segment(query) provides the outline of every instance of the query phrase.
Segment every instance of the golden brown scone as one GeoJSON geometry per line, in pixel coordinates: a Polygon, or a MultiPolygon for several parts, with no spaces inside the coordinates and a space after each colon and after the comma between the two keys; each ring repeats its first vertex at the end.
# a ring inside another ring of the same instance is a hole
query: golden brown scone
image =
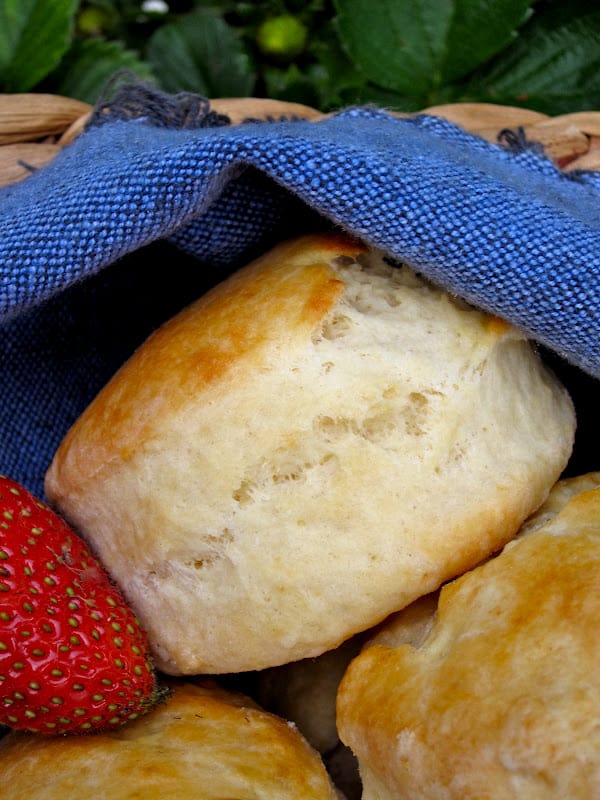
{"type": "Polygon", "coordinates": [[[510,325],[464,305],[416,276],[409,268],[391,268],[378,254],[343,236],[314,235],[283,243],[206,294],[152,335],[99,395],[66,436],[47,474],[47,497],[87,539],[127,595],[149,633],[157,666],[170,674],[227,673],[260,669],[321,654],[467,569],[511,539],[523,521],[543,501],[571,454],[575,422],[570,398],[541,364],[531,345],[510,325]]]}
{"type": "Polygon", "coordinates": [[[336,698],[338,686],[347,666],[360,649],[363,641],[362,635],[357,635],[334,650],[313,658],[305,659],[254,673],[249,693],[264,709],[294,723],[300,732],[315,749],[321,753],[326,767],[336,784],[348,800],[360,800],[361,790],[356,760],[350,750],[340,742],[336,726],[336,698]]]}
{"type": "Polygon", "coordinates": [[[434,621],[438,600],[438,592],[420,598],[401,611],[387,618],[380,626],[353,637],[343,643],[337,648],[315,657],[293,662],[253,673],[249,693],[263,708],[293,722],[313,747],[324,755],[340,745],[336,722],[336,697],[339,684],[350,662],[360,651],[366,641],[386,644],[390,640],[395,646],[400,642],[418,646],[428,633],[434,621]]]}
{"type": "Polygon", "coordinates": [[[341,738],[357,755],[364,787],[364,800],[427,800],[431,799],[530,800],[596,800],[600,795],[600,640],[597,634],[600,611],[600,488],[597,477],[558,485],[550,502],[556,508],[543,525],[507,545],[501,554],[442,588],[437,613],[431,631],[419,647],[393,642],[391,635],[383,645],[382,631],[351,663],[341,683],[337,703],[337,720],[341,738]],[[578,485],[588,489],[569,499],[578,485]]]}
{"type": "Polygon", "coordinates": [[[161,800],[271,800],[335,800],[338,796],[318,755],[291,725],[259,709],[247,698],[211,685],[199,686],[188,684],[177,687],[168,701],[143,717],[117,731],[82,736],[52,737],[13,732],[0,741],[0,771],[3,800],[87,800],[93,798],[161,800]]]}
{"type": "Polygon", "coordinates": [[[595,471],[563,479],[556,483],[545,502],[540,506],[538,510],[527,519],[518,532],[518,537],[522,538],[543,525],[559,513],[569,500],[576,495],[600,486],[600,471],[595,471]]]}
{"type": "Polygon", "coordinates": [[[313,658],[301,660],[255,673],[252,694],[261,707],[294,723],[313,747],[323,754],[337,748],[339,741],[336,726],[336,696],[339,683],[349,663],[358,653],[362,644],[361,636],[357,636],[345,642],[336,649],[313,658]]]}
{"type": "Polygon", "coordinates": [[[429,634],[434,622],[439,600],[439,592],[434,592],[418,599],[405,608],[387,618],[383,623],[372,630],[365,642],[365,646],[369,646],[375,643],[384,645],[395,646],[402,644],[407,644],[413,647],[419,647],[429,634]]]}

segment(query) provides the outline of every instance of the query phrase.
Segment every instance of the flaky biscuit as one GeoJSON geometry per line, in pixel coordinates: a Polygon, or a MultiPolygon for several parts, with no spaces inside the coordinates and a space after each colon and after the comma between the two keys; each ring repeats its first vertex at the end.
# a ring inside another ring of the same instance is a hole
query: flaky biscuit
{"type": "Polygon", "coordinates": [[[13,732],[0,740],[0,767],[3,800],[88,800],[93,797],[114,800],[182,800],[190,798],[252,800],[281,800],[286,797],[301,800],[334,800],[339,797],[318,755],[293,727],[275,716],[261,710],[245,697],[210,684],[200,685],[185,684],[176,686],[173,694],[165,703],[134,722],[109,733],[59,737],[13,732]]]}
{"type": "Polygon", "coordinates": [[[148,632],[158,667],[171,674],[222,673],[260,669],[321,654],[461,573],[503,545],[546,496],[570,456],[574,430],[573,407],[564,390],[541,363],[530,343],[512,326],[463,304],[406,268],[390,267],[380,255],[343,236],[322,234],[285,242],[226,280],[153,334],[90,405],[62,442],[46,477],[47,497],[85,537],[123,589],[148,632]]]}
{"type": "Polygon", "coordinates": [[[597,631],[600,608],[600,472],[559,483],[537,517],[524,527],[524,534],[507,545],[501,554],[442,588],[438,606],[425,613],[425,638],[415,637],[415,645],[407,645],[401,614],[381,629],[349,667],[340,686],[337,703],[337,723],[341,738],[357,754],[366,800],[422,800],[435,799],[528,800],[594,800],[600,796],[600,641],[597,631]]]}

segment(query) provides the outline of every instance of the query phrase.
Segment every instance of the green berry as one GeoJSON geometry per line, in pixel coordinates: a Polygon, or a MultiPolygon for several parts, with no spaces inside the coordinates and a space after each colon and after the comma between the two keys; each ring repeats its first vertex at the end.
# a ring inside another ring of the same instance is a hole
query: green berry
{"type": "Polygon", "coordinates": [[[94,36],[102,33],[106,28],[110,27],[111,21],[108,14],[103,9],[92,6],[87,6],[79,14],[77,18],[77,27],[79,32],[85,35],[94,36]]]}
{"type": "Polygon", "coordinates": [[[278,58],[291,60],[300,54],[305,48],[308,31],[306,27],[299,19],[292,15],[284,14],[265,20],[258,29],[256,40],[259,48],[264,54],[278,58]]]}

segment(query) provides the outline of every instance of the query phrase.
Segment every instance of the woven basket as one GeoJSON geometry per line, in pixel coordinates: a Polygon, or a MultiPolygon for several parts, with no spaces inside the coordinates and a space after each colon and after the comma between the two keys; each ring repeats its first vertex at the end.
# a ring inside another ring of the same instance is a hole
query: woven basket
{"type": "MultiPolygon", "coordinates": [[[[62,148],[69,145],[83,129],[91,111],[91,106],[78,100],[47,94],[0,94],[0,186],[18,182],[52,160],[62,148]]],[[[425,112],[443,117],[491,141],[497,141],[500,131],[522,129],[527,140],[540,143],[549,157],[565,170],[582,169],[600,170],[600,112],[586,111],[552,117],[542,113],[522,108],[480,103],[458,103],[429,107],[425,112]]],[[[264,119],[286,117],[317,119],[322,116],[318,111],[303,105],[256,98],[213,99],[210,104],[215,111],[228,115],[234,124],[248,118],[264,119]]]]}

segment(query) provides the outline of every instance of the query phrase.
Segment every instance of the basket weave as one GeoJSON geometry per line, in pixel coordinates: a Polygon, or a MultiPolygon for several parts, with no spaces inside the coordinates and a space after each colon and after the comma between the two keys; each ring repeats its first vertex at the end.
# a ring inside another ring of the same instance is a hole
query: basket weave
{"type": "MultiPolygon", "coordinates": [[[[457,103],[430,107],[424,112],[445,118],[490,141],[497,141],[500,131],[522,129],[527,140],[540,143],[549,157],[567,171],[575,169],[600,170],[600,112],[590,111],[576,112],[553,117],[523,108],[482,103],[457,103]]],[[[18,182],[51,161],[62,148],[69,145],[83,129],[91,111],[91,106],[83,102],[60,96],[45,94],[0,94],[0,186],[18,182]]],[[[293,116],[313,120],[322,116],[318,111],[303,105],[259,98],[212,99],[211,108],[228,116],[234,124],[248,118],[263,119],[293,116]]]]}

